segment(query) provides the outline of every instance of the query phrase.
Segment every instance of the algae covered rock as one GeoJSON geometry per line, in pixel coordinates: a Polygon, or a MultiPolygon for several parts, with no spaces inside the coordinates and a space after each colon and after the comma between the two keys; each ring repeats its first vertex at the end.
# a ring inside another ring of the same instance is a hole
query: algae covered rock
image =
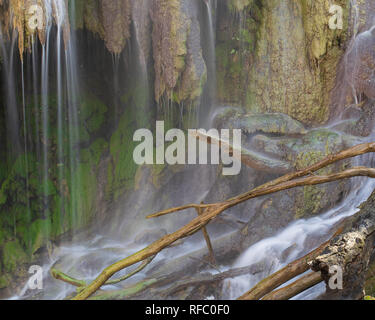
{"type": "Polygon", "coordinates": [[[206,66],[202,56],[200,41],[200,32],[196,8],[197,3],[193,1],[181,0],[163,0],[159,1],[154,1],[151,15],[153,23],[153,30],[152,34],[155,77],[155,99],[158,103],[164,94],[167,99],[178,102],[186,100],[193,101],[201,95],[203,85],[206,80],[206,66]]]}
{"type": "Polygon", "coordinates": [[[244,133],[251,134],[259,132],[275,134],[304,134],[307,132],[304,127],[301,123],[293,119],[289,116],[285,114],[279,113],[267,113],[265,114],[259,114],[237,115],[227,120],[225,120],[220,123],[219,119],[215,120],[219,123],[219,128],[241,129],[244,133]]]}
{"type": "Polygon", "coordinates": [[[304,0],[296,1],[272,1],[250,1],[249,5],[243,7],[244,1],[231,1],[239,8],[243,8],[240,12],[240,20],[242,24],[239,28],[232,28],[236,20],[232,15],[231,11],[222,9],[219,24],[220,35],[217,47],[219,97],[221,102],[241,104],[246,106],[249,112],[265,113],[274,112],[284,113],[309,126],[326,123],[332,111],[331,106],[331,94],[336,82],[336,72],[338,64],[344,53],[345,49],[343,45],[347,39],[349,8],[349,1],[343,0],[337,2],[343,9],[343,30],[330,30],[327,23],[331,17],[330,10],[331,3],[325,0],[313,1],[304,0]]]}
{"type": "Polygon", "coordinates": [[[23,264],[23,263],[27,262],[28,258],[24,251],[18,242],[19,241],[9,241],[3,246],[2,253],[2,263],[4,267],[4,271],[7,272],[13,272],[23,264]]]}
{"type": "Polygon", "coordinates": [[[104,30],[104,39],[108,50],[116,54],[120,54],[124,48],[127,41],[130,36],[130,29],[131,15],[130,0],[101,0],[100,4],[101,4],[102,21],[104,30]]]}

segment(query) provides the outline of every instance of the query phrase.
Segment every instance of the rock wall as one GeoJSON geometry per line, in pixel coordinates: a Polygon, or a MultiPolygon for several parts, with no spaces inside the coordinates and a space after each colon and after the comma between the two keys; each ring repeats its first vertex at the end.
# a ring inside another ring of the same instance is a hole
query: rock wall
{"type": "Polygon", "coordinates": [[[328,26],[330,2],[325,0],[313,1],[273,1],[248,1],[246,6],[235,6],[234,10],[221,10],[225,18],[220,20],[219,30],[220,38],[217,48],[220,96],[227,102],[245,105],[248,112],[280,112],[285,113],[308,125],[315,125],[327,122],[330,115],[330,96],[336,80],[336,71],[338,63],[343,55],[347,38],[349,7],[349,2],[345,0],[336,3],[344,8],[344,30],[330,30],[328,26]],[[234,97],[231,93],[231,88],[237,88],[234,97]],[[236,22],[242,24],[240,29],[235,27],[236,22]],[[242,8],[239,14],[235,9],[242,8]]]}

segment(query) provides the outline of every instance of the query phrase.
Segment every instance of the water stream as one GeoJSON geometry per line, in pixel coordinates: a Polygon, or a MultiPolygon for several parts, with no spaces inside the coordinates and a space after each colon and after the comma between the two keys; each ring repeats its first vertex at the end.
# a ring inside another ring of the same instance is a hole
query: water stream
{"type": "MultiPolygon", "coordinates": [[[[73,5],[68,15],[64,0],[43,0],[47,20],[43,43],[34,35],[30,37],[31,50],[24,54],[24,61],[17,62],[17,35],[15,30],[9,40],[5,41],[0,27],[0,46],[6,95],[5,108],[9,156],[11,161],[16,153],[24,154],[24,171],[28,173],[31,166],[29,157],[30,151],[35,151],[38,166],[36,175],[44,195],[38,207],[48,211],[51,199],[51,178],[57,170],[57,181],[52,181],[59,190],[66,190],[70,202],[59,201],[54,223],[74,236],[53,248],[44,262],[44,290],[38,293],[30,292],[26,283],[12,299],[63,299],[72,292],[72,286],[52,279],[49,273],[50,268],[55,265],[66,273],[90,281],[94,279],[103,268],[138,251],[151,243],[148,233],[161,231],[171,233],[195,217],[194,211],[169,219],[156,221],[145,221],[145,215],[170,206],[191,202],[214,201],[219,186],[222,193],[227,192],[233,182],[219,178],[216,167],[187,167],[174,171],[166,166],[168,187],[163,191],[151,189],[150,185],[159,183],[150,175],[144,177],[138,170],[135,180],[136,190],[120,196],[107,209],[112,215],[103,220],[111,226],[97,225],[93,228],[77,228],[88,222],[79,214],[85,205],[81,197],[83,178],[78,169],[82,158],[80,140],[85,124],[81,122],[81,102],[85,84],[80,73],[84,61],[79,60],[81,42],[76,39],[83,34],[75,30],[74,22],[69,23],[71,28],[67,30],[69,16],[76,16],[73,5]],[[15,70],[21,70],[21,100],[17,96],[18,81],[15,70]],[[69,211],[72,218],[66,223],[64,215],[69,211]],[[56,141],[51,141],[52,130],[56,130],[56,141]],[[134,240],[138,234],[146,234],[144,238],[134,240]]],[[[375,188],[375,181],[365,178],[354,178],[352,182],[350,191],[342,202],[321,215],[292,222],[275,234],[255,242],[231,263],[220,263],[221,271],[263,263],[263,272],[225,280],[221,295],[222,299],[236,299],[262,279],[310,251],[330,237],[336,225],[345,218],[356,213],[359,205],[369,197],[375,188]]],[[[142,88],[142,98],[137,100],[136,110],[129,108],[124,111],[134,117],[128,126],[136,125],[148,127],[155,112],[152,100],[152,74],[149,70],[151,62],[151,39],[147,40],[151,31],[150,8],[148,1],[134,1],[132,5],[133,21],[131,25],[133,35],[126,52],[112,56],[112,69],[107,71],[98,87],[98,95],[110,86],[111,92],[102,100],[111,101],[111,119],[107,119],[105,137],[110,137],[110,131],[120,123],[123,110],[122,100],[130,99],[122,91],[124,83],[137,89],[142,88]],[[132,74],[125,81],[127,71],[132,74]]],[[[234,108],[217,102],[217,0],[209,0],[202,3],[205,29],[201,31],[208,80],[200,106],[199,124],[207,128],[213,127],[217,117],[234,108]]],[[[353,37],[339,69],[343,72],[345,85],[352,88],[355,107],[362,102],[360,90],[364,84],[358,84],[361,51],[369,49],[370,45],[375,43],[375,26],[359,32],[357,3],[353,0],[353,37]]],[[[160,266],[164,260],[184,258],[204,250],[206,245],[200,233],[157,255],[153,263],[160,266]]],[[[190,120],[196,113],[193,104],[181,102],[178,111],[172,101],[161,101],[162,115],[166,121],[172,120],[178,112],[180,128],[186,116],[190,120]]],[[[215,241],[238,231],[227,224],[223,225],[216,224],[209,230],[215,241]]],[[[314,299],[325,290],[323,285],[319,285],[298,296],[294,299],[314,299]]],[[[353,165],[375,166],[375,158],[371,155],[364,155],[353,160],[353,165]]],[[[31,222],[30,186],[29,175],[26,174],[25,184],[28,218],[31,222]]],[[[329,124],[323,127],[332,130],[345,120],[340,109],[329,124]]],[[[120,156],[111,149],[116,140],[112,137],[108,141],[108,150],[101,159],[108,160],[110,155],[120,156]]],[[[150,276],[147,269],[132,278],[128,283],[134,283],[150,276]]],[[[241,31],[246,26],[243,13],[238,13],[238,27],[241,31]]],[[[367,137],[355,139],[358,143],[374,141],[375,131],[367,137]]],[[[247,209],[242,207],[235,213],[241,218],[253,208],[250,204],[247,209]]],[[[237,191],[246,191],[247,183],[240,180],[237,191]]],[[[374,91],[372,82],[365,89],[368,97],[374,91]]],[[[104,290],[118,290],[122,285],[106,286],[104,290]]],[[[52,233],[51,226],[47,226],[45,231],[46,237],[52,233]]],[[[110,170],[99,170],[108,179],[110,170]]],[[[249,176],[255,175],[251,168],[246,171],[249,176]]],[[[206,272],[217,273],[207,265],[206,272]]],[[[288,36],[285,29],[281,45],[288,36]]],[[[126,274],[129,270],[123,270],[116,277],[126,274]]],[[[336,90],[345,90],[344,86],[337,85],[336,90]]],[[[153,241],[165,233],[156,233],[153,241]]],[[[343,96],[337,104],[345,104],[343,96]]],[[[15,220],[13,233],[17,233],[15,220]]],[[[153,166],[144,170],[156,170],[153,166]]],[[[87,145],[93,141],[84,141],[87,145]]],[[[125,132],[120,133],[122,139],[125,132]]]]}

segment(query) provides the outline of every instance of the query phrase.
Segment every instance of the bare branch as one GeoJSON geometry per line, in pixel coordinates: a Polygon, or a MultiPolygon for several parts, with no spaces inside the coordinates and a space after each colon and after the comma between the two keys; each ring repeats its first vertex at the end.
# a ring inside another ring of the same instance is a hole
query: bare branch
{"type": "Polygon", "coordinates": [[[273,291],[262,298],[262,300],[287,300],[294,297],[300,293],[314,286],[323,281],[323,279],[320,272],[311,272],[297,280],[291,284],[280,289],[273,291]]]}

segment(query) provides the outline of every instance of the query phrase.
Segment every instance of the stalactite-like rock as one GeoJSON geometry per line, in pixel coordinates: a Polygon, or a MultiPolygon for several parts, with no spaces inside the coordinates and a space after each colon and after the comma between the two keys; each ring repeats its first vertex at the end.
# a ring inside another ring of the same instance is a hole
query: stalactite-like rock
{"type": "Polygon", "coordinates": [[[126,42],[130,36],[130,23],[131,19],[130,2],[129,0],[101,0],[100,4],[102,16],[102,21],[104,29],[104,39],[108,50],[116,54],[120,54],[125,46],[126,42]]]}
{"type": "Polygon", "coordinates": [[[49,2],[41,0],[10,0],[0,2],[0,14],[2,22],[2,29],[9,38],[9,30],[15,30],[18,35],[18,47],[21,58],[22,59],[25,49],[29,49],[32,40],[31,36],[37,35],[42,44],[44,44],[45,40],[46,29],[53,23],[58,24],[62,31],[65,44],[67,46],[70,35],[70,27],[67,3],[68,0],[56,0],[49,2]],[[41,11],[35,11],[35,8],[40,8],[41,11]],[[36,22],[36,26],[32,25],[36,22]]]}
{"type": "Polygon", "coordinates": [[[187,45],[186,66],[181,76],[181,79],[176,89],[175,101],[179,102],[184,101],[193,102],[201,96],[204,85],[207,79],[207,71],[206,64],[203,58],[202,54],[200,32],[199,22],[197,16],[191,13],[194,10],[190,9],[189,12],[190,27],[188,33],[186,47],[187,45]]]}
{"type": "Polygon", "coordinates": [[[155,100],[160,102],[160,98],[165,94],[167,98],[179,102],[185,100],[193,101],[200,96],[201,89],[205,81],[206,73],[206,68],[202,56],[200,44],[199,24],[196,17],[193,12],[195,3],[184,0],[163,0],[159,1],[154,1],[151,13],[153,24],[153,31],[152,35],[155,73],[155,100]]]}
{"type": "Polygon", "coordinates": [[[11,23],[14,29],[17,30],[18,34],[18,46],[20,53],[21,57],[23,55],[24,49],[24,45],[25,23],[25,14],[24,16],[25,1],[23,0],[10,0],[9,4],[9,8],[11,19],[11,23]]]}
{"type": "Polygon", "coordinates": [[[162,0],[160,1],[153,1],[153,5],[151,15],[153,22],[153,31],[152,35],[153,41],[154,63],[155,71],[155,97],[158,102],[162,95],[166,92],[171,96],[171,91],[176,85],[179,77],[185,66],[185,58],[187,53],[187,49],[185,44],[187,39],[188,23],[185,17],[182,16],[180,0],[162,0]]]}
{"type": "Polygon", "coordinates": [[[230,7],[231,8],[237,11],[241,11],[245,9],[245,7],[249,6],[253,1],[254,0],[231,0],[227,2],[230,7]]]}

